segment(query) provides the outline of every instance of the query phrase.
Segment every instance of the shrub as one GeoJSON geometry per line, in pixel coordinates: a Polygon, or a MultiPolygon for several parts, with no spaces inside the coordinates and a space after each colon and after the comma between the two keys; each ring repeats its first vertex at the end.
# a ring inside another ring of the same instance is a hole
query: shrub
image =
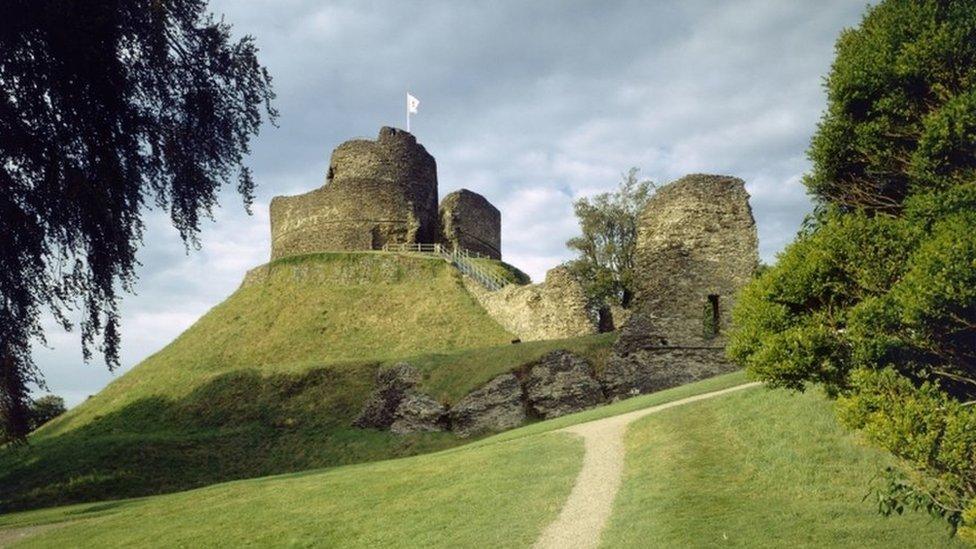
{"type": "Polygon", "coordinates": [[[728,352],[732,358],[769,384],[801,390],[809,383],[819,384],[837,399],[840,420],[899,458],[900,467],[887,472],[877,500],[882,513],[900,513],[907,507],[924,509],[944,519],[966,539],[976,541],[976,161],[976,1],[925,1],[887,0],[869,9],[859,28],[845,31],[837,43],[837,57],[827,81],[828,106],[809,150],[814,169],[804,180],[817,203],[817,211],[797,240],[782,253],[776,264],[746,288],[737,304],[728,352]]]}

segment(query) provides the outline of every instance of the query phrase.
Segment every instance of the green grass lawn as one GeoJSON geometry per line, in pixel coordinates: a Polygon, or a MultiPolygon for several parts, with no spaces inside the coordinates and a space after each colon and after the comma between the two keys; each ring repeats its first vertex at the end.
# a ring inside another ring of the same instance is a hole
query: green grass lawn
{"type": "MultiPolygon", "coordinates": [[[[517,429],[450,450],[408,458],[222,484],[186,492],[140,499],[70,506],[0,516],[0,529],[70,521],[27,539],[24,547],[215,546],[219,545],[385,547],[527,547],[557,515],[581,466],[582,444],[552,430],[743,383],[743,374],[735,373],[517,429]]],[[[605,546],[660,547],[761,546],[955,547],[941,524],[916,514],[885,519],[876,513],[870,500],[864,500],[873,475],[888,459],[835,426],[829,403],[815,393],[800,396],[757,388],[661,412],[639,421],[628,432],[625,479],[604,538],[605,546]]]]}
{"type": "Polygon", "coordinates": [[[604,532],[603,547],[950,547],[963,545],[949,538],[944,524],[918,512],[885,519],[876,512],[871,495],[872,478],[888,461],[887,456],[860,443],[858,439],[837,426],[830,404],[813,391],[799,396],[784,391],[749,390],[653,414],[632,425],[626,438],[627,456],[625,476],[608,529],[604,532]]]}
{"type": "MultiPolygon", "coordinates": [[[[240,481],[182,493],[120,503],[110,511],[91,505],[94,517],[44,532],[25,544],[38,547],[140,547],[151,546],[186,547],[270,546],[307,547],[529,547],[543,526],[557,515],[561,501],[567,498],[582,459],[582,444],[567,435],[549,434],[503,444],[490,445],[475,451],[442,453],[313,473],[240,481]]],[[[70,519],[86,517],[86,507],[74,507],[61,516],[70,519]]]]}
{"type": "Polygon", "coordinates": [[[544,526],[556,516],[582,463],[582,442],[565,435],[551,434],[554,429],[650,406],[691,395],[737,385],[745,381],[739,372],[523,427],[442,452],[391,461],[355,465],[297,474],[233,482],[181,493],[144,498],[77,505],[0,515],[0,529],[72,521],[66,526],[32,537],[26,545],[43,547],[56,545],[105,547],[154,544],[198,546],[253,538],[256,544],[293,545],[392,546],[396,545],[517,547],[530,545],[544,526]],[[233,532],[214,541],[213,524],[225,531],[233,523],[233,532]]]}

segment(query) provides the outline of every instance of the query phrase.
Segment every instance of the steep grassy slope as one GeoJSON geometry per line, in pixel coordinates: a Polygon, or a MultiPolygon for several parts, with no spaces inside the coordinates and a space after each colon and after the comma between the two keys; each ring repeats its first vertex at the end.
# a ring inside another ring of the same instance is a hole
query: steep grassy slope
{"type": "Polygon", "coordinates": [[[339,253],[297,257],[278,261],[249,274],[247,283],[213,309],[167,347],[145,360],[94,398],[46,428],[48,435],[90,423],[93,419],[147,397],[180,398],[221,375],[250,367],[264,374],[304,372],[317,365],[382,360],[423,353],[481,347],[508,343],[511,336],[495,323],[464,290],[456,271],[443,261],[419,256],[373,253],[339,253]]]}
{"type": "Polygon", "coordinates": [[[556,346],[577,348],[597,359],[613,340],[604,336],[564,342],[510,345],[511,336],[491,320],[464,289],[457,272],[444,261],[416,256],[370,253],[315,255],[280,261],[251,273],[244,285],[164,349],[145,360],[93,398],[40,430],[26,447],[0,449],[0,510],[168,492],[228,480],[423,453],[461,443],[453,435],[438,433],[399,437],[349,426],[372,388],[375,369],[407,356],[426,372],[428,388],[446,402],[452,402],[497,372],[512,369],[556,346]]]}
{"type": "MultiPolygon", "coordinates": [[[[392,461],[224,484],[184,493],[137,500],[63,508],[0,516],[0,529],[71,520],[65,526],[40,532],[24,545],[37,547],[194,546],[236,545],[380,547],[407,546],[444,547],[470,546],[527,547],[556,515],[567,497],[582,459],[581,443],[551,430],[580,421],[611,415],[741,383],[744,377],[737,373],[525,427],[445,452],[392,461]]],[[[669,410],[645,419],[629,432],[626,477],[603,542],[608,546],[779,546],[938,547],[955,546],[940,525],[914,514],[892,519],[881,518],[863,498],[874,472],[888,457],[861,445],[832,422],[828,403],[814,394],[800,397],[759,388],[669,410]]]]}

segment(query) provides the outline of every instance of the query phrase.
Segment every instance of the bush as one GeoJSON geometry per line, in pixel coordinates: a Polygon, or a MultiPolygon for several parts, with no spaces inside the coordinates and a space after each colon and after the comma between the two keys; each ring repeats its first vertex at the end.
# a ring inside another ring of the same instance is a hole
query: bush
{"type": "Polygon", "coordinates": [[[837,44],[837,57],[827,81],[828,107],[809,151],[814,168],[804,181],[817,201],[817,212],[801,235],[780,256],[777,263],[745,289],[736,306],[728,351],[732,358],[769,384],[801,390],[809,383],[817,383],[838,399],[839,419],[900,458],[900,468],[887,472],[877,500],[882,513],[900,513],[907,507],[924,509],[944,519],[966,539],[976,541],[976,210],[976,1],[922,1],[888,0],[869,10],[859,28],[844,32],[837,44]]]}

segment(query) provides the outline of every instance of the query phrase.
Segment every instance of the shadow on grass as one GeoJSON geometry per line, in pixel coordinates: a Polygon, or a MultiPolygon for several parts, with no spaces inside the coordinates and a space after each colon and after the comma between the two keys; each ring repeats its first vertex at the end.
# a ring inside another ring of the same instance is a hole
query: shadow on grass
{"type": "MultiPolygon", "coordinates": [[[[363,364],[355,367],[317,368],[298,374],[261,375],[256,369],[219,376],[178,400],[156,397],[138,400],[76,429],[52,435],[38,434],[29,445],[0,449],[0,512],[74,503],[158,494],[188,489],[218,482],[417,454],[457,445],[462,442],[447,433],[421,434],[403,437],[384,432],[358,430],[350,425],[371,388],[375,364],[363,364]]],[[[125,502],[108,502],[75,513],[95,513],[125,502]]]]}

